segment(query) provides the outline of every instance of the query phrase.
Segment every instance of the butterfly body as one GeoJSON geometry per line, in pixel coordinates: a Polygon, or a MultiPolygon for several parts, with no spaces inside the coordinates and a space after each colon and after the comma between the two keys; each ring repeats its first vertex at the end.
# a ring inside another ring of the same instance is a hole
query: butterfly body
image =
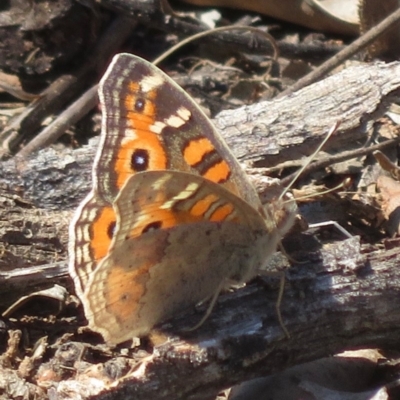
{"type": "Polygon", "coordinates": [[[226,145],[211,123],[189,96],[164,74],[149,63],[135,56],[120,54],[115,57],[101,82],[99,91],[103,114],[102,137],[93,170],[93,187],[91,192],[78,208],[70,228],[70,273],[74,280],[76,291],[82,301],[90,327],[101,333],[108,342],[119,343],[133,337],[147,334],[154,326],[186,308],[214,295],[218,288],[234,283],[247,281],[265,267],[267,258],[274,252],[277,244],[292,222],[295,214],[293,202],[286,205],[280,201],[263,208],[255,191],[226,145]]]}

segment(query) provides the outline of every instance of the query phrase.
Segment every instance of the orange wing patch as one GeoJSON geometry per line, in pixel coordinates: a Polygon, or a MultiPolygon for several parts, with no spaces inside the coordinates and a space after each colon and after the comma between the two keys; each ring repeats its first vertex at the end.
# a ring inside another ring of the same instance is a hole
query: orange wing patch
{"type": "Polygon", "coordinates": [[[234,215],[234,208],[232,204],[228,203],[226,203],[215,210],[210,217],[209,216],[210,221],[217,222],[223,221],[234,215]]]}
{"type": "Polygon", "coordinates": [[[109,206],[101,209],[101,211],[92,225],[91,230],[91,235],[90,248],[92,253],[95,260],[99,260],[103,258],[107,255],[110,243],[112,238],[116,220],[115,212],[113,207],[109,206]]]}
{"type": "Polygon", "coordinates": [[[222,183],[228,180],[229,176],[230,176],[231,170],[229,166],[226,161],[222,160],[221,161],[211,167],[207,170],[203,176],[203,177],[212,181],[216,183],[222,183]]]}
{"type": "Polygon", "coordinates": [[[183,155],[186,162],[192,167],[201,162],[205,155],[211,152],[216,150],[210,140],[204,137],[202,137],[197,139],[191,140],[184,150],[183,155]]]}

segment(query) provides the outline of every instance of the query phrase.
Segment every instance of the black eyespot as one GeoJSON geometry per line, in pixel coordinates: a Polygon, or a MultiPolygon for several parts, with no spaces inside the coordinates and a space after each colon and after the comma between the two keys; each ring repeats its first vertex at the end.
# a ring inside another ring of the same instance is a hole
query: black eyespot
{"type": "Polygon", "coordinates": [[[111,240],[113,236],[114,235],[115,231],[116,222],[114,221],[110,223],[107,229],[107,235],[111,240]]]}
{"type": "Polygon", "coordinates": [[[154,230],[160,229],[162,226],[162,222],[160,221],[156,221],[147,225],[142,231],[142,233],[145,233],[154,230]]]}
{"type": "Polygon", "coordinates": [[[137,98],[139,99],[136,99],[134,106],[135,111],[140,112],[140,113],[144,110],[145,106],[145,99],[141,98],[137,98]]]}
{"type": "Polygon", "coordinates": [[[133,171],[139,172],[147,170],[149,165],[149,154],[147,150],[141,149],[136,149],[133,153],[131,157],[131,167],[133,171]]]}

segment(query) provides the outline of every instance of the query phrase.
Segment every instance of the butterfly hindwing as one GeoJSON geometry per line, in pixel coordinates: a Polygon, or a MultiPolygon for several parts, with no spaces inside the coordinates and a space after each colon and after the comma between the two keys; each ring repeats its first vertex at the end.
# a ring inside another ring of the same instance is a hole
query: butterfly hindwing
{"type": "Polygon", "coordinates": [[[93,330],[97,330],[110,342],[120,342],[135,336],[147,334],[151,327],[182,310],[214,294],[222,283],[241,282],[249,279],[263,262],[266,249],[274,239],[259,214],[250,205],[221,186],[195,175],[174,171],[153,171],[135,175],[128,180],[115,202],[118,217],[115,234],[108,255],[99,265],[88,284],[86,296],[85,312],[93,330]]]}

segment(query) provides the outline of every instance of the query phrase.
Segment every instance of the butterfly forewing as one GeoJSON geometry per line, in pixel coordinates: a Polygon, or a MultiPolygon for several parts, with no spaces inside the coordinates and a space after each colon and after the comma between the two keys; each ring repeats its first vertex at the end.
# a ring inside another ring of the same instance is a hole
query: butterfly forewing
{"type": "Polygon", "coordinates": [[[128,54],[118,54],[113,60],[100,83],[99,94],[102,111],[102,130],[99,148],[95,160],[93,170],[93,190],[77,210],[70,228],[70,270],[76,284],[78,294],[81,294],[89,276],[96,268],[99,258],[111,241],[110,234],[117,218],[113,212],[113,202],[128,178],[139,172],[158,170],[179,170],[202,176],[216,183],[222,184],[229,190],[248,201],[254,208],[262,210],[257,194],[241,170],[239,165],[222,139],[209,120],[189,96],[167,76],[151,64],[141,58],[128,54]],[[81,246],[86,250],[80,251],[81,246]]]}
{"type": "Polygon", "coordinates": [[[104,177],[97,182],[99,193],[105,193],[104,197],[112,202],[128,177],[135,173],[151,170],[175,170],[184,171],[200,175],[216,183],[226,185],[229,190],[243,198],[256,208],[260,205],[257,194],[245,175],[223,139],[196,103],[171,79],[147,61],[128,54],[121,54],[115,57],[100,83],[99,93],[103,111],[103,135],[101,147],[96,162],[96,176],[104,177]]]}

